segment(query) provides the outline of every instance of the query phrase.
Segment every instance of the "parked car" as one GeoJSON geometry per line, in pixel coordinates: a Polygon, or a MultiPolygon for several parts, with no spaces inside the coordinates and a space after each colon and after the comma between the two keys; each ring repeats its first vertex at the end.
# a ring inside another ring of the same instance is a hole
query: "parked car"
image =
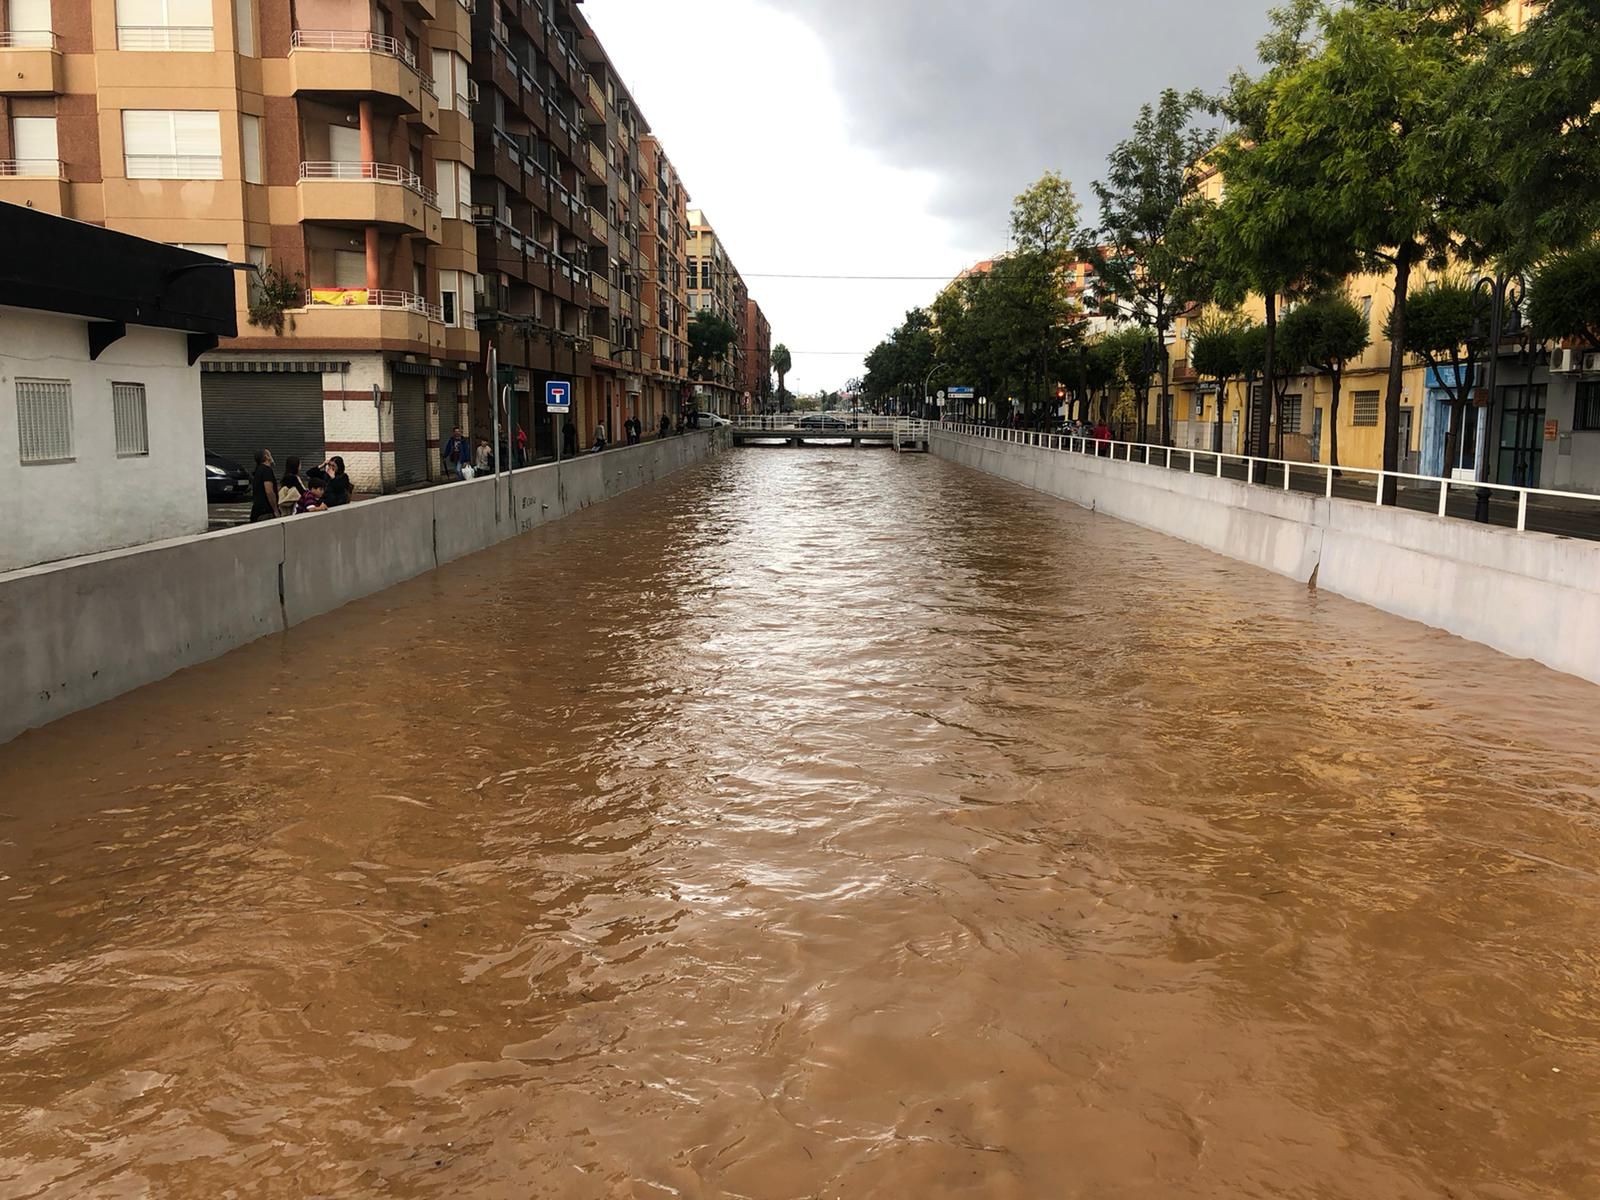
{"type": "Polygon", "coordinates": [[[730,420],[717,414],[706,412],[690,413],[689,417],[691,428],[697,418],[699,428],[710,428],[718,426],[731,426],[730,420]]]}
{"type": "Polygon", "coordinates": [[[829,415],[810,414],[801,418],[797,426],[802,429],[841,430],[847,430],[850,426],[842,419],[829,415]]]}
{"type": "Polygon", "coordinates": [[[208,503],[235,502],[249,498],[251,493],[250,476],[241,466],[231,460],[207,451],[204,455],[205,463],[205,478],[208,503]]]}

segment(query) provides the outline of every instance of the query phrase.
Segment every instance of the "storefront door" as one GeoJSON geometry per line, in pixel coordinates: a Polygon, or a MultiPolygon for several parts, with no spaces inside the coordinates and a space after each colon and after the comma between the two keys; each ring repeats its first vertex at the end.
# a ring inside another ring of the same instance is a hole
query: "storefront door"
{"type": "Polygon", "coordinates": [[[1496,482],[1520,486],[1539,487],[1541,475],[1546,386],[1541,384],[1530,387],[1507,387],[1501,389],[1502,402],[1496,482]]]}

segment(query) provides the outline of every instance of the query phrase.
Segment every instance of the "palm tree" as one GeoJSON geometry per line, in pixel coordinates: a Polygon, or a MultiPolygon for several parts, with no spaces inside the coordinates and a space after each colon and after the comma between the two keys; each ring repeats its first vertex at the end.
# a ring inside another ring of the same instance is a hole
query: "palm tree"
{"type": "Polygon", "coordinates": [[[778,403],[780,408],[784,407],[785,395],[785,380],[786,376],[792,368],[792,356],[786,345],[781,343],[773,349],[771,356],[771,364],[778,377],[778,403]]]}

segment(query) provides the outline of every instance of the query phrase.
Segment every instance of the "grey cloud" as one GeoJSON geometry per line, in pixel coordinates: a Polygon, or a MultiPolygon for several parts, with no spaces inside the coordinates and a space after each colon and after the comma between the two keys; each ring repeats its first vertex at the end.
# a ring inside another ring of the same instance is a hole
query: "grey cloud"
{"type": "Polygon", "coordinates": [[[1102,176],[1106,155],[1125,135],[1141,103],[1153,101],[1164,87],[1217,89],[1236,67],[1255,62],[1254,45],[1267,26],[1266,0],[889,0],[767,0],[811,26],[829,49],[837,87],[850,107],[855,136],[897,166],[930,168],[939,180],[934,211],[956,223],[963,240],[981,248],[1003,237],[1011,198],[1049,168],[1068,175],[1092,220],[1091,180],[1102,176]]]}

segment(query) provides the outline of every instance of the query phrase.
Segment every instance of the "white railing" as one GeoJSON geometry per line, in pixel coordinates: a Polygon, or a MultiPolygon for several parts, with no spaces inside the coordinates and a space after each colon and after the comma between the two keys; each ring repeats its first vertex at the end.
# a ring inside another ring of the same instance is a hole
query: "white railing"
{"type": "Polygon", "coordinates": [[[304,299],[305,307],[372,308],[409,311],[436,321],[443,321],[442,307],[417,294],[398,290],[357,288],[314,288],[305,290],[304,299]]]}
{"type": "Polygon", "coordinates": [[[781,431],[800,430],[813,434],[836,434],[842,437],[855,433],[895,433],[907,436],[924,436],[929,432],[930,422],[918,419],[838,413],[797,412],[776,414],[745,414],[729,418],[735,428],[756,431],[776,430],[781,431]]]}
{"type": "Polygon", "coordinates": [[[413,71],[418,71],[417,60],[408,46],[393,37],[361,31],[296,29],[291,33],[291,50],[358,52],[370,53],[398,59],[413,71]]]}
{"type": "Polygon", "coordinates": [[[1253,486],[1357,500],[1420,511],[1420,505],[1398,503],[1399,489],[1430,496],[1430,510],[1439,518],[1452,517],[1449,508],[1452,488],[1459,497],[1482,490],[1515,509],[1514,529],[1526,532],[1530,502],[1550,501],[1540,506],[1543,511],[1568,511],[1597,522],[1594,536],[1600,537],[1600,494],[1535,488],[1347,466],[1265,458],[1194,448],[1185,448],[945,421],[941,427],[950,432],[1060,452],[1100,457],[1160,469],[1232,478],[1253,486]],[[1395,484],[1395,495],[1390,495],[1389,483],[1395,484]]]}
{"type": "Polygon", "coordinates": [[[460,327],[469,330],[478,330],[478,320],[475,312],[471,312],[463,311],[458,314],[460,327]]]}
{"type": "Polygon", "coordinates": [[[301,162],[299,170],[299,180],[304,181],[368,182],[394,183],[413,191],[431,206],[437,207],[437,196],[434,190],[426,186],[415,172],[395,164],[352,162],[301,162]]]}
{"type": "Polygon", "coordinates": [[[119,50],[132,51],[156,51],[209,52],[215,49],[213,28],[208,26],[153,26],[119,25],[117,29],[117,45],[119,50]]]}
{"type": "Polygon", "coordinates": [[[0,160],[0,178],[35,178],[66,179],[64,163],[56,159],[30,159],[0,160]]]}
{"type": "Polygon", "coordinates": [[[10,30],[0,32],[0,49],[18,48],[43,49],[58,49],[57,35],[48,30],[10,30]]]}

